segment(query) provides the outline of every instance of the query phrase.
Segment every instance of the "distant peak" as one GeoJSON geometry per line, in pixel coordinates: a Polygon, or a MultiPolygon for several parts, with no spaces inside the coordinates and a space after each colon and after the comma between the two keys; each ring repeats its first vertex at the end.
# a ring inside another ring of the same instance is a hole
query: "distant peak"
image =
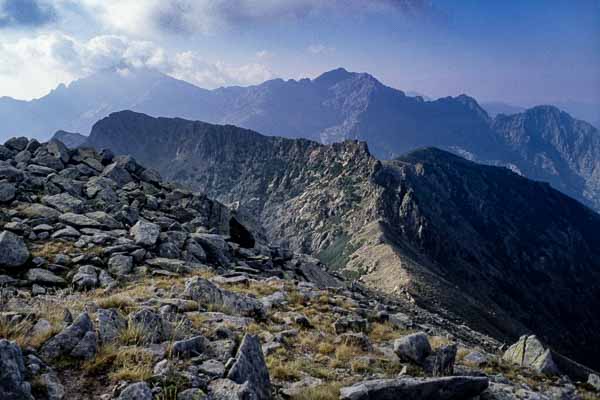
{"type": "Polygon", "coordinates": [[[326,72],[322,74],[314,80],[316,83],[323,84],[328,86],[337,84],[339,82],[350,78],[356,74],[348,71],[344,68],[341,67],[336,69],[326,72]]]}

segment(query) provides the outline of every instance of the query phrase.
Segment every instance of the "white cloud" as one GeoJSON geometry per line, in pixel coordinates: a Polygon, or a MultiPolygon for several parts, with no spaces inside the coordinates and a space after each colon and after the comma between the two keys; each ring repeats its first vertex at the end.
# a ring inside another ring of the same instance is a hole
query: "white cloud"
{"type": "Polygon", "coordinates": [[[207,61],[197,53],[189,51],[176,54],[173,61],[170,65],[170,69],[169,74],[179,79],[185,80],[203,87],[211,88],[228,85],[244,85],[260,83],[272,77],[272,73],[265,65],[257,63],[251,63],[243,65],[233,65],[222,62],[211,62],[207,61]]]}
{"type": "Polygon", "coordinates": [[[288,20],[301,19],[311,15],[333,13],[343,13],[350,16],[365,13],[380,13],[395,9],[407,14],[415,15],[421,10],[430,10],[429,0],[256,0],[87,0],[80,0],[82,7],[108,29],[141,37],[157,37],[166,32],[177,34],[213,34],[227,28],[246,24],[267,23],[276,20],[288,20]]]}
{"type": "Polygon", "coordinates": [[[312,54],[316,55],[320,55],[329,54],[335,52],[335,48],[326,46],[325,45],[320,43],[315,43],[317,44],[312,44],[308,46],[307,51],[312,54]]]}
{"type": "Polygon", "coordinates": [[[180,79],[186,80],[203,87],[210,88],[226,85],[243,85],[259,83],[273,76],[267,66],[261,63],[233,64],[218,60],[214,61],[203,57],[196,52],[188,51],[169,54],[166,50],[149,41],[131,40],[124,36],[112,35],[97,36],[87,41],[81,41],[73,37],[59,33],[50,33],[31,38],[22,38],[13,43],[0,43],[0,95],[11,95],[18,98],[29,98],[42,96],[61,82],[68,82],[99,70],[114,67],[120,68],[125,73],[130,68],[153,68],[180,79]]]}

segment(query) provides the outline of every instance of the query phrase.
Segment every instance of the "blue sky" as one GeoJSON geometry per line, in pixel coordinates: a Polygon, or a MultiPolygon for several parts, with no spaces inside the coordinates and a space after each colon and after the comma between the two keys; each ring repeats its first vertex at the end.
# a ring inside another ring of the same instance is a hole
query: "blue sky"
{"type": "Polygon", "coordinates": [[[354,71],[369,72],[388,85],[437,97],[467,93],[481,100],[494,100],[527,106],[568,100],[600,104],[600,0],[505,0],[501,1],[447,0],[185,0],[0,0],[0,94],[25,99],[41,96],[57,85],[115,65],[130,67],[147,66],[207,88],[233,84],[248,85],[276,77],[289,78],[314,77],[327,70],[340,66],[354,71]]]}

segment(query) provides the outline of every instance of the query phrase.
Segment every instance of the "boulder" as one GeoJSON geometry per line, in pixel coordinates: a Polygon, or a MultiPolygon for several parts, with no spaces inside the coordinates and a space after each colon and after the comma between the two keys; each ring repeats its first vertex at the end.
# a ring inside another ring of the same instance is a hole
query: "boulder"
{"type": "Polygon", "coordinates": [[[24,177],[24,173],[20,170],[9,165],[0,164],[0,179],[4,179],[10,182],[19,182],[23,181],[24,177]]]}
{"type": "Polygon", "coordinates": [[[121,254],[115,254],[111,256],[108,262],[108,269],[112,274],[120,276],[128,274],[132,272],[133,268],[133,257],[121,254]]]}
{"type": "Polygon", "coordinates": [[[31,386],[26,380],[26,371],[23,356],[21,350],[16,344],[5,339],[0,339],[0,399],[7,400],[26,400],[33,399],[31,392],[31,386]]]}
{"type": "Polygon", "coordinates": [[[84,336],[77,344],[73,349],[70,354],[73,357],[85,360],[88,360],[94,357],[97,351],[97,347],[98,337],[96,331],[87,331],[84,336]]]}
{"type": "Polygon", "coordinates": [[[426,358],[431,352],[431,347],[427,335],[423,332],[419,332],[417,333],[411,334],[398,339],[394,343],[394,351],[401,360],[414,362],[422,365],[426,358]]]}
{"type": "Polygon", "coordinates": [[[524,335],[514,344],[507,349],[503,356],[504,360],[517,365],[530,368],[546,375],[559,375],[560,372],[553,358],[552,353],[549,348],[545,348],[544,346],[535,335],[524,335]]]}
{"type": "Polygon", "coordinates": [[[208,340],[204,337],[199,335],[194,337],[187,339],[179,341],[175,341],[172,346],[172,354],[177,357],[182,358],[188,358],[195,357],[200,355],[206,351],[208,344],[208,340]]]}
{"type": "Polygon", "coordinates": [[[10,202],[15,198],[16,194],[16,188],[14,184],[9,182],[0,182],[0,203],[6,203],[10,202]]]}
{"type": "Polygon", "coordinates": [[[247,383],[249,389],[253,391],[256,395],[257,400],[266,400],[272,398],[272,389],[268,370],[263,355],[260,342],[257,336],[246,334],[242,340],[237,352],[235,361],[227,373],[227,378],[234,382],[241,384],[247,383]]]}
{"type": "Polygon", "coordinates": [[[212,305],[224,308],[229,312],[235,315],[260,318],[264,317],[264,309],[262,303],[254,298],[225,290],[221,289],[208,280],[199,277],[195,277],[187,280],[184,295],[185,297],[204,305],[212,305]]]}
{"type": "Polygon", "coordinates": [[[163,320],[161,315],[149,308],[145,308],[134,313],[130,318],[129,324],[134,324],[140,327],[144,335],[145,341],[149,343],[160,343],[165,340],[170,336],[170,327],[167,321],[163,320]]]}
{"type": "Polygon", "coordinates": [[[98,309],[97,313],[99,338],[102,343],[109,343],[114,341],[118,337],[120,332],[126,328],[127,322],[124,317],[122,317],[116,309],[98,309]]]}
{"type": "MultiPolygon", "coordinates": [[[[59,333],[44,343],[40,351],[41,356],[47,361],[50,361],[62,356],[68,356],[84,338],[88,332],[93,332],[94,328],[91,320],[86,312],[80,314],[74,322],[59,333]]],[[[90,340],[89,335],[86,340],[90,340]]]]}
{"type": "Polygon", "coordinates": [[[66,281],[62,278],[56,275],[52,272],[48,270],[39,268],[33,268],[27,271],[26,277],[29,281],[41,284],[52,285],[61,285],[66,284],[66,281]]]}
{"type": "Polygon", "coordinates": [[[130,230],[130,235],[133,236],[136,244],[146,246],[153,246],[158,239],[160,232],[160,227],[156,224],[140,219],[130,230]]]}
{"type": "Polygon", "coordinates": [[[46,373],[41,375],[41,380],[46,389],[47,400],[60,400],[64,398],[65,394],[65,388],[61,383],[58,377],[55,373],[46,373]]]}
{"type": "Polygon", "coordinates": [[[112,180],[118,184],[116,185],[122,186],[128,183],[133,181],[133,179],[128,171],[124,167],[119,166],[116,162],[105,167],[101,174],[101,176],[112,180]]]}
{"type": "Polygon", "coordinates": [[[587,384],[588,384],[594,388],[595,390],[600,392],[600,378],[598,375],[591,373],[588,377],[587,384]]]}
{"type": "Polygon", "coordinates": [[[456,357],[457,351],[457,344],[451,344],[440,347],[436,350],[433,361],[432,372],[433,376],[446,376],[454,374],[454,365],[456,357]]]}
{"type": "Polygon", "coordinates": [[[3,231],[0,234],[0,267],[19,267],[25,264],[29,258],[30,254],[25,243],[21,237],[9,231],[3,231]]]}
{"type": "Polygon", "coordinates": [[[150,387],[147,383],[143,382],[139,382],[128,385],[126,388],[122,390],[117,400],[152,400],[153,398],[152,391],[150,387]]]}
{"type": "Polygon", "coordinates": [[[255,392],[249,387],[249,383],[239,384],[228,379],[217,379],[212,381],[211,381],[208,387],[211,400],[259,400],[259,398],[255,392]]]}
{"type": "Polygon", "coordinates": [[[187,389],[177,394],[177,400],[202,400],[206,399],[206,395],[205,394],[201,389],[195,388],[190,388],[192,389],[187,389]]]}
{"type": "Polygon", "coordinates": [[[29,141],[30,140],[26,137],[13,137],[6,141],[4,145],[5,146],[10,149],[14,151],[19,152],[27,148],[29,141]]]}
{"type": "Polygon", "coordinates": [[[79,268],[77,273],[73,276],[72,281],[73,286],[79,290],[89,290],[93,289],[97,287],[99,283],[97,270],[94,266],[90,265],[84,265],[79,268]]]}
{"type": "Polygon", "coordinates": [[[83,207],[83,202],[79,199],[69,194],[69,193],[64,192],[54,195],[47,195],[42,197],[42,202],[46,205],[54,208],[64,213],[73,212],[80,212],[83,207]]]}
{"type": "Polygon", "coordinates": [[[477,377],[455,376],[457,377],[431,378],[406,378],[374,380],[361,382],[349,387],[345,387],[340,390],[340,400],[390,400],[394,399],[411,400],[458,400],[469,399],[479,395],[487,388],[489,383],[487,378],[477,377]]]}

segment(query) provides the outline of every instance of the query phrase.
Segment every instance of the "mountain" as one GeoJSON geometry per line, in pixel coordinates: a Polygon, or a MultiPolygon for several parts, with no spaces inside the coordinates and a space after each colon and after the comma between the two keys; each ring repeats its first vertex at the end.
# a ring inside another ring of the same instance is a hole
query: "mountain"
{"type": "MultiPolygon", "coordinates": [[[[139,164],[133,157],[85,148],[69,149],[57,140],[44,143],[23,138],[12,138],[0,147],[0,364],[0,398],[4,400],[63,399],[151,400],[155,399],[366,400],[375,398],[462,399],[479,397],[490,400],[513,398],[594,398],[597,373],[557,353],[535,336],[525,336],[503,353],[500,341],[466,326],[463,320],[449,320],[412,302],[410,297],[387,296],[329,272],[314,258],[261,239],[260,234],[241,221],[239,212],[205,196],[163,181],[157,171],[139,164]]],[[[381,163],[369,156],[365,145],[351,141],[326,147],[309,141],[263,138],[269,150],[295,150],[296,160],[312,162],[293,173],[319,178],[349,178],[335,162],[351,155],[363,155],[358,164],[379,169],[381,163]],[[309,167],[317,165],[324,167],[319,172],[309,167]]],[[[195,124],[201,143],[213,139],[225,144],[244,139],[246,144],[261,139],[237,128],[195,124]]],[[[422,160],[460,165],[463,161],[435,149],[410,155],[404,163],[422,160]]],[[[238,161],[261,149],[237,147],[238,161]]],[[[212,156],[214,165],[230,161],[234,155],[222,158],[212,156]]],[[[476,170],[467,176],[477,175],[477,167],[468,163],[463,167],[476,170]]],[[[255,153],[258,169],[267,167],[255,153]]],[[[304,193],[312,195],[309,181],[304,193]]]]}
{"type": "Polygon", "coordinates": [[[510,115],[520,113],[527,109],[523,107],[501,102],[482,102],[481,105],[491,117],[495,117],[500,114],[510,115]]]}
{"type": "MultiPolygon", "coordinates": [[[[600,326],[594,312],[600,307],[600,216],[585,206],[553,189],[546,183],[531,181],[505,168],[481,165],[437,149],[419,150],[390,161],[379,161],[371,155],[365,143],[350,141],[326,145],[311,141],[269,137],[245,129],[177,119],[157,118],[127,111],[113,114],[95,125],[86,145],[129,153],[143,162],[158,169],[165,177],[206,193],[236,209],[242,221],[250,221],[264,227],[267,239],[287,242],[292,249],[317,255],[332,268],[336,268],[383,292],[413,299],[420,305],[444,313],[449,319],[469,321],[471,326],[502,340],[511,340],[526,332],[534,332],[561,351],[593,366],[597,366],[597,332],[600,326]]],[[[516,133],[517,124],[509,124],[516,133]]],[[[553,112],[542,108],[536,112],[553,112]]]]}
{"type": "Polygon", "coordinates": [[[178,117],[220,124],[232,124],[270,135],[292,138],[304,138],[324,143],[330,143],[351,139],[366,141],[372,153],[380,159],[390,159],[417,148],[432,146],[445,149],[478,162],[508,167],[532,179],[547,181],[556,188],[600,211],[600,194],[597,168],[600,152],[595,144],[587,150],[580,147],[596,141],[598,130],[582,122],[563,123],[569,116],[560,117],[561,121],[556,121],[557,115],[565,115],[556,109],[543,115],[548,120],[526,127],[527,134],[506,131],[523,128],[516,121],[512,127],[509,121],[525,120],[537,112],[535,108],[508,116],[500,115],[493,118],[471,97],[464,95],[427,101],[420,97],[407,96],[404,92],[384,85],[368,73],[352,73],[340,67],[314,79],[288,80],[274,79],[255,86],[222,88],[206,90],[151,70],[143,69],[119,69],[107,70],[58,88],[43,98],[27,102],[4,98],[0,99],[0,116],[4,122],[0,136],[23,134],[45,138],[58,129],[88,134],[94,122],[112,112],[127,109],[155,116],[178,117]],[[510,138],[526,135],[529,142],[520,141],[518,146],[510,138]]]}
{"type": "Polygon", "coordinates": [[[87,139],[87,137],[78,133],[68,132],[62,130],[58,130],[60,131],[55,132],[52,138],[61,142],[69,148],[76,148],[83,144],[87,139]]]}

